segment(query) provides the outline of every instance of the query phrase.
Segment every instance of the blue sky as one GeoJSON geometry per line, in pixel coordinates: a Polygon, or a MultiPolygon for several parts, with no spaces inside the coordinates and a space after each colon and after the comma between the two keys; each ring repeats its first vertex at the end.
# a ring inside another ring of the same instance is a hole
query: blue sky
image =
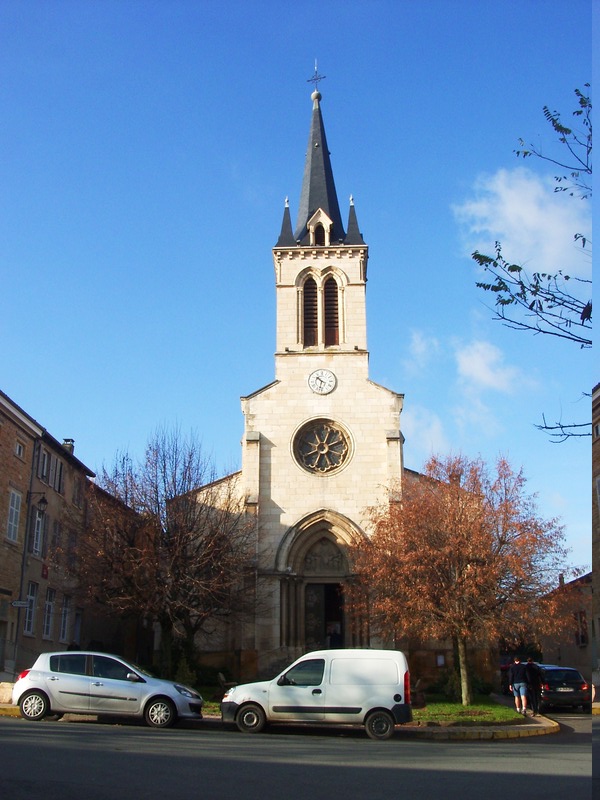
{"type": "Polygon", "coordinates": [[[490,253],[499,238],[508,257],[541,270],[565,266],[572,274],[589,275],[592,264],[574,248],[573,233],[590,231],[590,204],[554,194],[551,167],[514,157],[519,137],[551,150],[555,141],[541,107],[560,109],[566,122],[575,106],[574,90],[591,80],[592,4],[580,1],[378,0],[331,2],[135,0],[5,0],[0,6],[0,275],[0,387],[57,438],[74,437],[78,457],[96,471],[124,449],[141,456],[147,439],[159,424],[196,431],[220,473],[239,467],[243,421],[239,400],[274,379],[275,295],[271,249],[277,240],[286,195],[295,222],[311,111],[309,79],[318,58],[323,114],[343,218],[353,194],[360,228],[370,249],[367,301],[371,379],[404,394],[405,465],[419,470],[430,453],[460,452],[492,461],[501,453],[523,468],[544,517],[562,517],[575,564],[590,564],[590,439],[554,444],[533,426],[543,419],[589,419],[589,398],[581,397],[598,380],[588,351],[544,337],[514,332],[493,321],[470,254],[476,247],[490,253]]]}

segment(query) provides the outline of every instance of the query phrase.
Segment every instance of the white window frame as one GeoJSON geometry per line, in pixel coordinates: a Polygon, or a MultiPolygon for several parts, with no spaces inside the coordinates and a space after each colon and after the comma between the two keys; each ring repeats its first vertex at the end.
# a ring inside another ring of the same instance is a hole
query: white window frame
{"type": "Polygon", "coordinates": [[[11,489],[9,493],[9,506],[7,524],[7,537],[9,541],[16,542],[18,541],[18,536],[20,520],[20,514],[22,499],[22,495],[15,490],[11,489]]]}
{"type": "Polygon", "coordinates": [[[34,521],[33,534],[31,546],[32,555],[41,556],[43,544],[44,524],[44,512],[43,512],[36,508],[34,514],[34,521]]]}

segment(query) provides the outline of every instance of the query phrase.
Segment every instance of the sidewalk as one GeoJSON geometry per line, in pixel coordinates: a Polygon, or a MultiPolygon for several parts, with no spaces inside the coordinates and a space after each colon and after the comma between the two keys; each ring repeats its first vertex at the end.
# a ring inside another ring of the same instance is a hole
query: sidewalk
{"type": "MultiPolygon", "coordinates": [[[[560,725],[556,722],[543,716],[534,718],[528,716],[526,720],[516,719],[513,724],[497,725],[484,725],[456,726],[420,725],[411,724],[401,726],[396,729],[396,736],[411,738],[442,740],[459,740],[468,741],[524,738],[559,733],[560,725]]],[[[4,702],[0,707],[0,716],[20,717],[19,708],[4,702]]],[[[222,724],[219,716],[205,716],[202,722],[194,723],[194,727],[211,727],[222,724]]],[[[94,718],[93,715],[81,715],[65,714],[60,723],[74,722],[94,718]]],[[[598,709],[595,713],[600,713],[600,703],[598,709]]]]}

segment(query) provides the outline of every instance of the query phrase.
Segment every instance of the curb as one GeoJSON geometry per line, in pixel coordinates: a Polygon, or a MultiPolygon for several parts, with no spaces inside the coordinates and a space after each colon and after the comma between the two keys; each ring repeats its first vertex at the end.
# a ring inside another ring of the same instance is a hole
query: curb
{"type": "MultiPolygon", "coordinates": [[[[413,738],[443,741],[448,740],[470,741],[491,740],[502,740],[554,734],[558,733],[560,729],[560,724],[544,716],[528,723],[487,726],[462,726],[399,726],[396,730],[396,736],[403,738],[413,738]]],[[[0,704],[0,716],[6,716],[20,718],[19,708],[10,704],[0,704]]],[[[61,722],[76,722],[85,719],[94,719],[95,715],[83,715],[65,714],[61,722]]],[[[204,721],[210,724],[220,723],[220,717],[204,717],[204,721]]],[[[200,721],[193,726],[202,725],[200,721]]],[[[600,709],[595,713],[600,713],[600,709]]]]}

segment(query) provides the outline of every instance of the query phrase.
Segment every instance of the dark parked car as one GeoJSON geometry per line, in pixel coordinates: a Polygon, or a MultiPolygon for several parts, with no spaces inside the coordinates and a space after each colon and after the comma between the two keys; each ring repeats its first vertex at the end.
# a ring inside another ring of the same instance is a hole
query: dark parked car
{"type": "Polygon", "coordinates": [[[558,707],[580,707],[587,712],[591,712],[592,699],[591,694],[591,686],[576,669],[559,666],[542,665],[542,683],[540,707],[541,711],[553,706],[558,707]]]}

